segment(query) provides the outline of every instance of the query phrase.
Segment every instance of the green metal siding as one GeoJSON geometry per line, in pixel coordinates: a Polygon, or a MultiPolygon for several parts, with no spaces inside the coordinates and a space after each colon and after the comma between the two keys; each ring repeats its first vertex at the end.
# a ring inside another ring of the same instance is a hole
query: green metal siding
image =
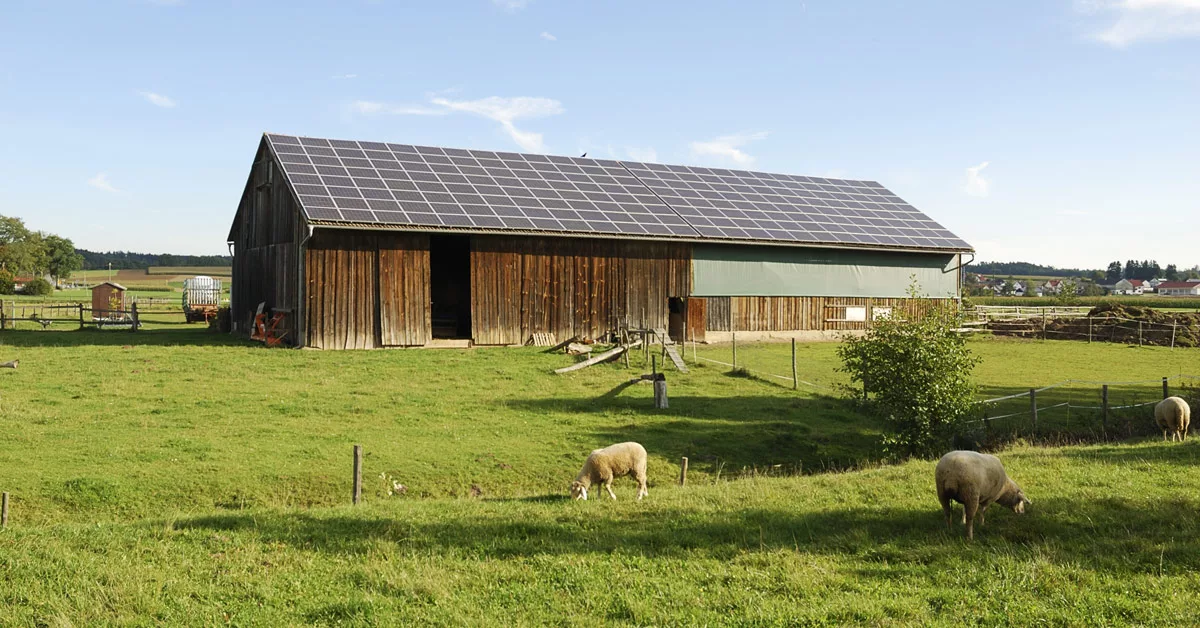
{"type": "Polygon", "coordinates": [[[914,275],[919,285],[921,294],[936,298],[959,296],[958,254],[892,252],[790,247],[696,244],[693,249],[693,295],[698,297],[735,296],[811,296],[901,298],[908,296],[908,288],[914,275]]]}

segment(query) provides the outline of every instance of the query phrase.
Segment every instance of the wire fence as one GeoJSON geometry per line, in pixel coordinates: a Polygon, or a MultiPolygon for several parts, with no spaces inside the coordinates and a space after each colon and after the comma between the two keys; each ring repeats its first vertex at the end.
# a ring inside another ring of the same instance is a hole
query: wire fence
{"type": "MultiPolygon", "coordinates": [[[[983,442],[1026,436],[1045,437],[1088,434],[1123,435],[1153,433],[1153,406],[1168,396],[1181,396],[1194,405],[1200,402],[1200,376],[1181,373],[1152,379],[1111,381],[1071,379],[1011,393],[1012,387],[981,387],[984,397],[974,403],[978,418],[964,422],[965,436],[983,442]]],[[[693,341],[685,346],[684,359],[696,365],[720,368],[793,389],[802,389],[828,396],[869,398],[869,390],[851,388],[848,378],[829,377],[831,364],[809,365],[798,353],[798,345],[793,341],[789,358],[778,343],[737,343],[736,338],[730,345],[700,347],[693,341]]]]}
{"type": "Polygon", "coordinates": [[[1160,315],[1158,319],[1134,319],[1113,315],[1097,316],[1049,317],[1044,314],[1040,317],[1007,319],[991,318],[978,321],[974,329],[1000,335],[1049,340],[1070,340],[1175,347],[1200,347],[1200,322],[1194,314],[1160,315]]]}

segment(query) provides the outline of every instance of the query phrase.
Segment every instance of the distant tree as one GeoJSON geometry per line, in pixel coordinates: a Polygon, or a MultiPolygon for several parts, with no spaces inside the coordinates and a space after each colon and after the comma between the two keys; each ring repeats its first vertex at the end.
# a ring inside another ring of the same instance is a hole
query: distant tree
{"type": "Polygon", "coordinates": [[[1014,286],[1011,278],[1004,281],[1001,286],[1001,290],[1000,292],[1001,296],[1012,296],[1014,291],[1014,286]]]}
{"type": "Polygon", "coordinates": [[[1126,279],[1136,279],[1137,277],[1139,266],[1137,260],[1127,260],[1124,267],[1122,277],[1126,279]]]}
{"type": "Polygon", "coordinates": [[[43,240],[45,247],[47,262],[47,270],[54,280],[56,286],[61,279],[69,278],[72,273],[82,269],[83,258],[76,250],[71,240],[54,235],[44,235],[43,240]]]}
{"type": "Polygon", "coordinates": [[[6,269],[0,268],[0,295],[10,295],[15,293],[15,282],[13,273],[6,269]]]}
{"type": "Polygon", "coordinates": [[[1164,274],[1166,279],[1170,281],[1175,281],[1179,280],[1179,272],[1175,264],[1168,264],[1165,270],[1164,274]]]}
{"type": "Polygon", "coordinates": [[[1110,284],[1115,283],[1121,279],[1123,275],[1122,272],[1122,267],[1119,261],[1112,261],[1108,267],[1105,276],[1105,282],[1110,284]]]}
{"type": "Polygon", "coordinates": [[[1061,282],[1059,291],[1055,298],[1056,303],[1066,306],[1075,305],[1079,303],[1078,294],[1078,285],[1075,280],[1068,278],[1061,282]]]}
{"type": "Polygon", "coordinates": [[[1090,272],[1087,276],[1087,278],[1096,283],[1103,283],[1106,279],[1106,272],[1098,270],[1090,271],[1090,272]]]}
{"type": "Polygon", "coordinates": [[[1080,292],[1082,296],[1092,297],[1104,295],[1104,289],[1100,287],[1097,283],[1092,282],[1088,282],[1083,284],[1080,292]]]}
{"type": "MultiPolygon", "coordinates": [[[[883,445],[894,455],[903,457],[936,455],[944,451],[972,413],[975,388],[970,379],[971,370],[980,362],[970,351],[964,334],[958,333],[962,315],[954,310],[937,308],[917,317],[886,317],[876,320],[864,336],[847,338],[836,350],[844,365],[839,369],[849,374],[852,382],[864,383],[869,393],[869,402],[888,426],[883,445]]],[[[920,298],[915,282],[908,292],[914,298],[920,298]]]]}
{"type": "Polygon", "coordinates": [[[25,273],[34,273],[38,271],[38,266],[44,262],[44,252],[40,237],[29,230],[20,218],[0,216],[0,267],[8,270],[15,275],[25,273]]]}

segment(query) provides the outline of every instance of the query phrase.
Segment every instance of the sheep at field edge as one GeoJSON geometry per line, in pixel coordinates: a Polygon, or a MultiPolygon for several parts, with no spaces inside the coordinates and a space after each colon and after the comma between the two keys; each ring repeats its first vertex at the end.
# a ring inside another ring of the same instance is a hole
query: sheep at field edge
{"type": "Polygon", "coordinates": [[[985,510],[994,502],[1010,508],[1018,514],[1024,514],[1026,505],[1031,503],[1017,484],[1008,477],[1000,460],[992,455],[960,450],[947,453],[936,464],[935,475],[938,497],[944,511],[948,528],[952,526],[952,514],[951,499],[964,504],[963,522],[967,525],[967,539],[973,538],[973,521],[977,511],[983,526],[985,510]]]}
{"type": "Polygon", "coordinates": [[[1175,396],[1164,399],[1155,406],[1155,420],[1159,428],[1163,430],[1164,441],[1166,441],[1169,433],[1172,443],[1176,440],[1185,441],[1190,422],[1190,407],[1184,399],[1175,396]]]}
{"type": "Polygon", "coordinates": [[[647,452],[641,445],[635,442],[626,442],[595,450],[590,453],[577,477],[571,486],[570,493],[573,498],[587,500],[589,487],[597,483],[602,484],[612,499],[617,500],[611,485],[614,478],[628,475],[634,478],[638,484],[637,500],[648,495],[647,484],[647,452]]]}

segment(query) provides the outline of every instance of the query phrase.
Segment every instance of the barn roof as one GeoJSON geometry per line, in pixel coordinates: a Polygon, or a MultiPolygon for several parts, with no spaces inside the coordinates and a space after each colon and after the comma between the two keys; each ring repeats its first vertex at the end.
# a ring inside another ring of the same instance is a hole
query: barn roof
{"type": "Polygon", "coordinates": [[[971,246],[877,182],[650,163],[338,140],[270,134],[264,136],[310,225],[384,229],[573,235],[881,248],[968,251],[971,246]]]}

